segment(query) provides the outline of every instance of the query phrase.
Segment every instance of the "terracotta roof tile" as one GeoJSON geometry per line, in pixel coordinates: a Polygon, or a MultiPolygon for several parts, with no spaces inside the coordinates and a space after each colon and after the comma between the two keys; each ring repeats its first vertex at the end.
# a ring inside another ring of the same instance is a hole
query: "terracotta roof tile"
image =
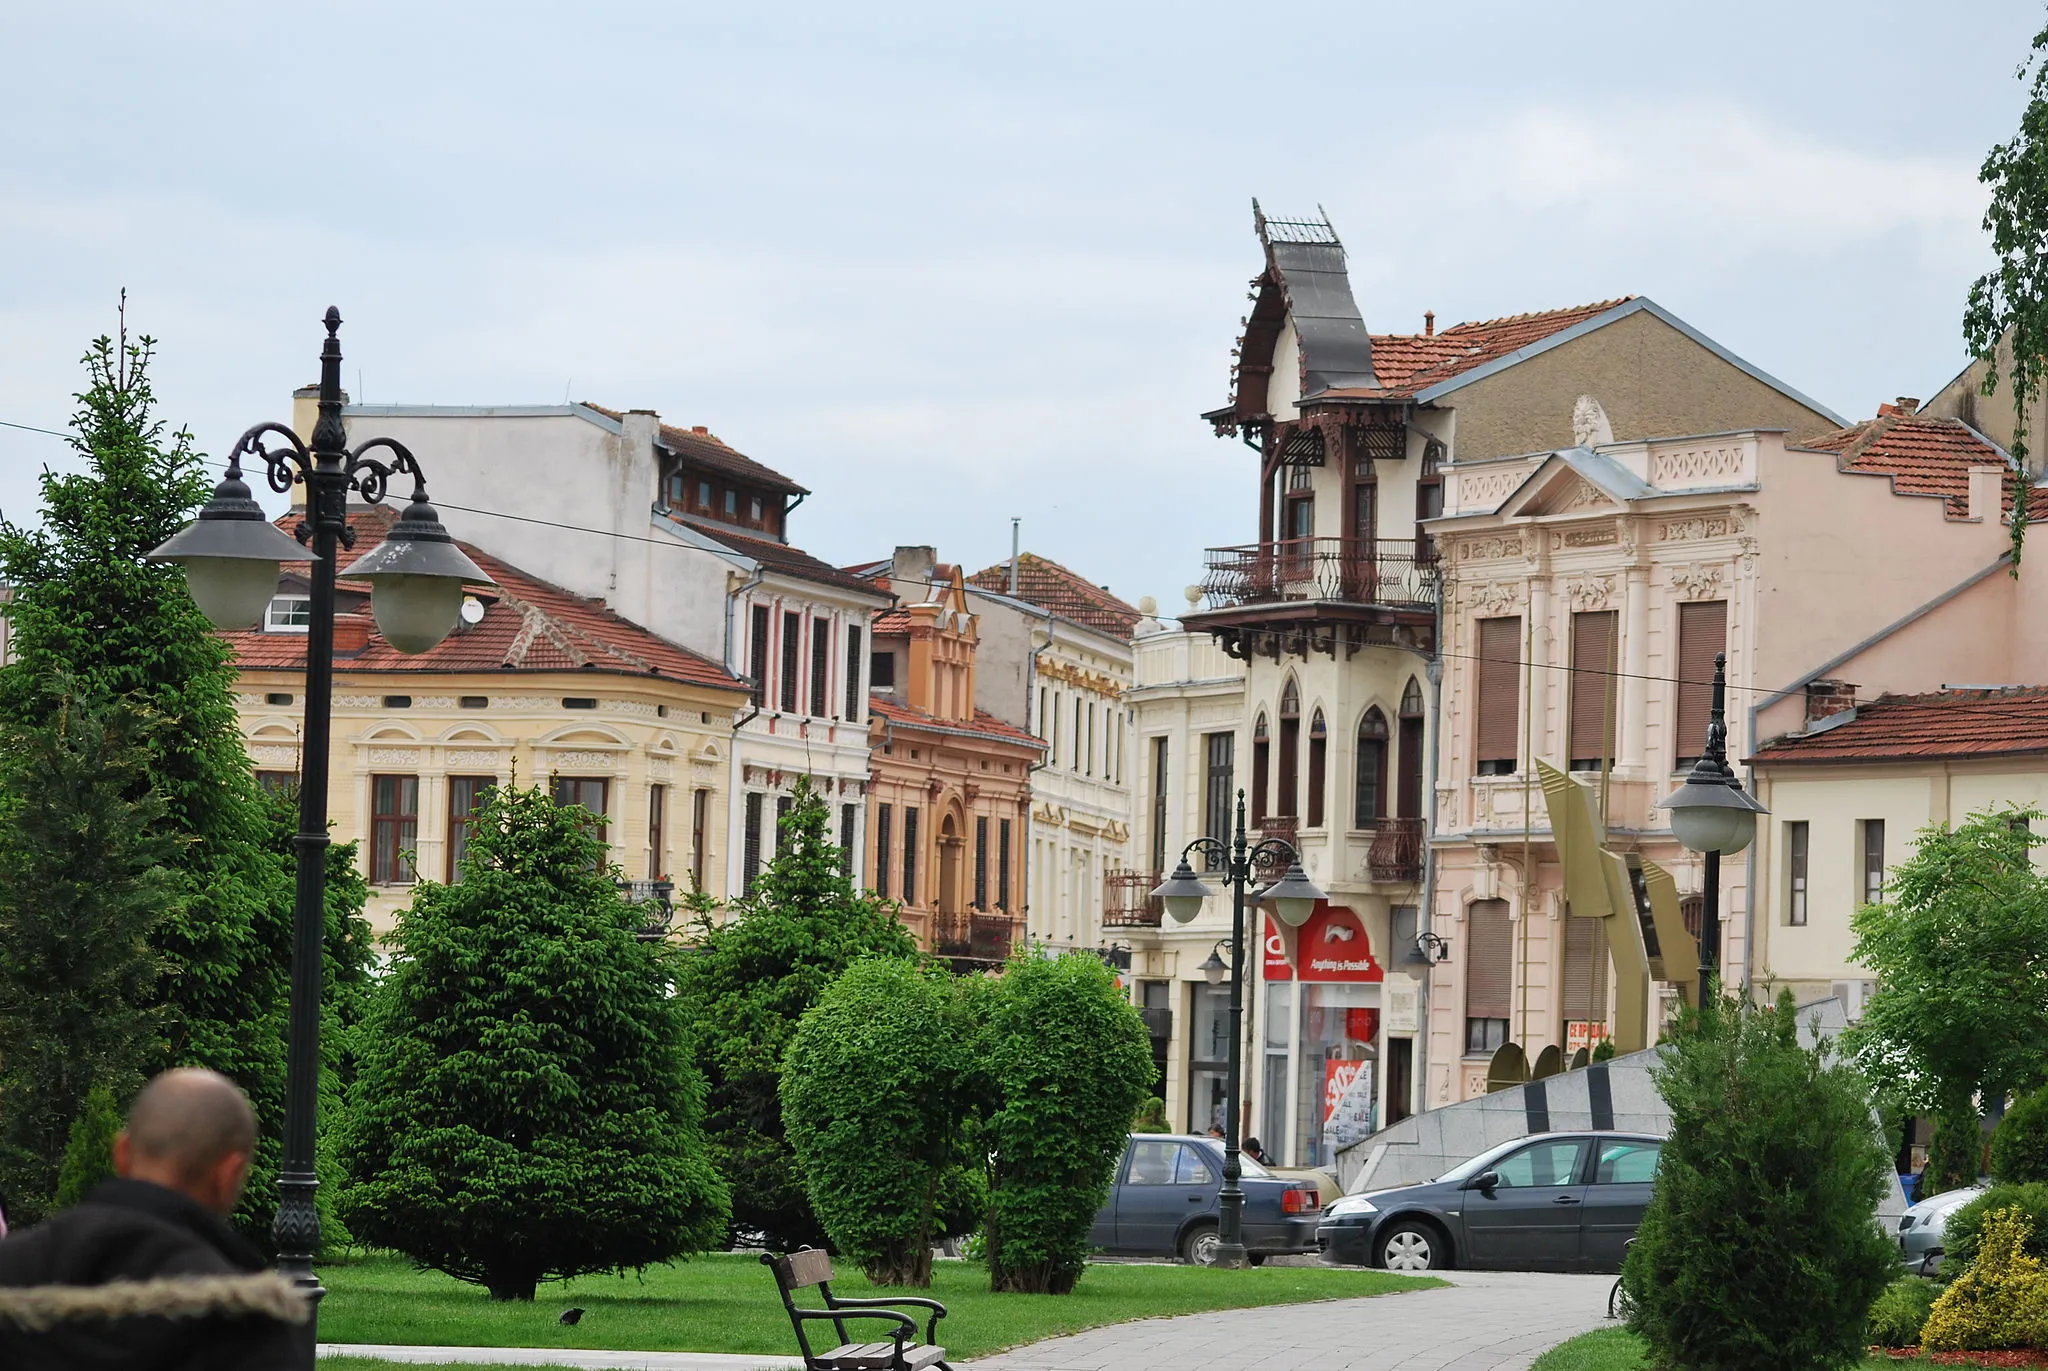
{"type": "Polygon", "coordinates": [[[775,571],[801,580],[886,597],[886,591],[878,590],[873,581],[835,567],[789,544],[742,534],[722,524],[671,511],[667,517],[704,534],[775,571]]]}
{"type": "Polygon", "coordinates": [[[1371,334],[1372,364],[1379,387],[1335,389],[1323,393],[1330,398],[1381,399],[1405,398],[1614,309],[1637,297],[1625,296],[1579,306],[1458,324],[1433,334],[1371,334]]]}
{"type": "Polygon", "coordinates": [[[908,610],[898,607],[884,611],[873,618],[871,622],[871,631],[878,635],[910,632],[911,620],[908,610]]]}
{"type": "Polygon", "coordinates": [[[978,735],[991,740],[1017,744],[1042,750],[1045,745],[1042,739],[997,717],[985,710],[977,709],[972,723],[943,719],[880,695],[873,695],[869,700],[871,714],[900,726],[942,729],[978,735]]]}
{"type": "MultiPolygon", "coordinates": [[[[1958,419],[1908,415],[1886,405],[1877,417],[1802,441],[1800,446],[1835,452],[1842,470],[1889,476],[1895,494],[1942,498],[1950,518],[1967,518],[1969,471],[1986,466],[2009,467],[2009,459],[2003,451],[1958,419]]],[[[2036,490],[2030,499],[2030,514],[2037,517],[2048,511],[2048,491],[2036,490]]],[[[2001,511],[2010,511],[2011,493],[2007,484],[2001,499],[2001,511]]]]}
{"type": "MultiPolygon", "coordinates": [[[[809,494],[807,490],[786,476],[732,448],[707,430],[660,424],[659,441],[678,456],[691,463],[738,479],[793,494],[809,494]]],[[[623,412],[585,401],[584,406],[615,420],[623,418],[623,412]]]]}
{"type": "MultiPolygon", "coordinates": [[[[1130,638],[1140,617],[1139,611],[1104,588],[1091,583],[1073,571],[1048,559],[1025,553],[1019,557],[1016,597],[1047,611],[1126,640],[1130,638]]],[[[1008,594],[1009,564],[1003,561],[965,578],[969,583],[982,589],[1008,594]]]]}
{"type": "Polygon", "coordinates": [[[1761,746],[1750,760],[1759,765],[1832,762],[1865,763],[2048,753],[2048,687],[2001,689],[1958,689],[1919,695],[1885,696],[1858,705],[1852,718],[1821,731],[1773,740],[1761,746]]]}
{"type": "MultiPolygon", "coordinates": [[[[467,544],[458,544],[498,585],[477,595],[487,606],[481,622],[463,625],[425,654],[402,654],[373,631],[367,649],[336,664],[347,672],[403,671],[412,672],[579,671],[662,678],[740,693],[748,687],[717,663],[659,637],[597,603],[540,580],[467,544]]],[[[222,634],[235,648],[238,666],[247,670],[304,670],[305,635],[244,631],[222,634]]],[[[378,545],[394,519],[393,510],[383,505],[350,512],[349,523],[357,535],[356,547],[342,550],[337,568],[344,573],[354,559],[378,545]]],[[[301,516],[294,514],[276,520],[279,527],[294,527],[301,516]]]]}

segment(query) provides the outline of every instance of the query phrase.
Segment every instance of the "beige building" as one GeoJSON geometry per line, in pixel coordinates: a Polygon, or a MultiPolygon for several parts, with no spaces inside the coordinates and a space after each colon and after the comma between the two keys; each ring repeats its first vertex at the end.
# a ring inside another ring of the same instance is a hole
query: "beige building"
{"type": "MultiPolygon", "coordinates": [[[[358,841],[360,865],[371,886],[367,914],[382,936],[418,880],[456,880],[465,818],[494,783],[546,784],[559,798],[600,814],[613,861],[629,881],[671,881],[679,895],[695,886],[722,902],[728,894],[725,852],[731,751],[736,717],[748,706],[748,687],[713,661],[671,644],[592,602],[535,579],[472,546],[463,548],[498,584],[471,597],[453,634],[424,655],[403,655],[384,642],[370,622],[367,587],[347,581],[347,562],[378,544],[394,516],[387,505],[350,511],[358,548],[343,553],[337,623],[329,811],[337,841],[358,841]]],[[[289,564],[261,628],[229,634],[239,666],[238,711],[253,764],[265,785],[291,789],[297,785],[303,724],[308,571],[289,564]]]]}

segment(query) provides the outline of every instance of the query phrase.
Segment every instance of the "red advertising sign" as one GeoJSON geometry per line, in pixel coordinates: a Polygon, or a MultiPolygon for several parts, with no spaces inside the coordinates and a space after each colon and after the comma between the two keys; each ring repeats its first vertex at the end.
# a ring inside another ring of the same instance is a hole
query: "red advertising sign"
{"type": "Polygon", "coordinates": [[[1298,930],[1297,956],[1300,972],[1288,965],[1279,929],[1270,915],[1263,920],[1263,975],[1266,980],[1298,979],[1309,982],[1380,983],[1385,973],[1373,956],[1363,920],[1348,907],[1319,900],[1309,919],[1298,930]]]}

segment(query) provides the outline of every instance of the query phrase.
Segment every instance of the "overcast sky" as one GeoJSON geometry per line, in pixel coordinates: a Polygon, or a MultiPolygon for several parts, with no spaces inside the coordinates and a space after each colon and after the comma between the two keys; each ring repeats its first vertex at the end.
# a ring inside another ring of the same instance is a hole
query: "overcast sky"
{"type": "MultiPolygon", "coordinates": [[[[2012,75],[2044,13],[2032,0],[1973,0],[1965,7],[1854,2],[1291,4],[584,4],[106,5],[83,0],[0,15],[0,421],[65,428],[87,340],[111,328],[123,285],[132,329],[157,335],[162,408],[218,454],[252,421],[289,417],[289,390],[315,378],[320,312],[341,306],[348,387],[369,402],[558,403],[568,396],[703,425],[816,492],[792,520],[793,541],[840,563],[923,542],[974,568],[1007,555],[1011,515],[1023,517],[1025,546],[1172,611],[1204,548],[1256,537],[1253,459],[1195,417],[1222,402],[1247,280],[1260,269],[1249,200],[1279,215],[1327,210],[1349,249],[1354,291],[1373,330],[1390,331],[1642,293],[1784,381],[1853,418],[1898,394],[1928,395],[1960,369],[1963,295],[1987,260],[1976,166],[2016,126],[2024,90],[2012,75]]],[[[0,428],[0,511],[32,515],[36,471],[65,454],[57,439],[0,428]]]]}

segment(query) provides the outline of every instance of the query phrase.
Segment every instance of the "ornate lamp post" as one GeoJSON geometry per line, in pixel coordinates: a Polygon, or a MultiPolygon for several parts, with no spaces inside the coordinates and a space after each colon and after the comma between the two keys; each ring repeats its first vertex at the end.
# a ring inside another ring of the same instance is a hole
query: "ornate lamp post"
{"type": "MultiPolygon", "coordinates": [[[[209,621],[220,629],[243,629],[255,625],[276,592],[281,562],[312,559],[312,582],[306,665],[306,693],[291,967],[287,1093],[281,1196],[272,1229],[281,1272],[307,1291],[316,1313],[322,1290],[312,1267],[319,1236],[315,1147],[328,833],[327,810],[337,554],[354,543],[345,512],[351,491],[372,504],[381,501],[394,474],[413,477],[413,497],[383,543],[351,564],[349,576],[372,583],[372,610],[381,634],[400,652],[423,653],[444,639],[456,624],[464,586],[494,583],[457,547],[427,500],[423,475],[411,452],[394,439],[374,438],[349,449],[341,414],[339,312],[326,310],[317,421],[309,448],[285,425],[262,422],[243,434],[230,452],[223,480],[196,520],[149,554],[151,559],[183,563],[190,592],[209,621]],[[243,457],[262,463],[270,487],[281,494],[297,483],[306,486],[305,519],[293,540],[269,523],[242,476],[243,457]],[[280,448],[266,448],[265,437],[283,440],[280,448]]],[[[312,1367],[316,1333],[308,1320],[304,1366],[312,1367]]]]}
{"type": "MultiPolygon", "coordinates": [[[[1229,1047],[1226,1079],[1225,1156],[1219,1202],[1219,1239],[1214,1266],[1237,1268],[1248,1264],[1243,1239],[1239,1107],[1242,1066],[1243,967],[1245,962],[1247,891],[1258,868],[1285,865],[1285,876],[1260,892],[1258,903],[1269,903],[1282,922],[1299,927],[1325,896],[1305,875],[1297,851],[1286,841],[1269,837],[1252,845],[1247,833],[1243,790],[1237,794],[1235,833],[1230,846],[1206,836],[1188,844],[1174,873],[1152,892],[1175,922],[1186,923],[1199,915],[1206,899],[1217,893],[1196,875],[1188,859],[1195,853],[1204,855],[1206,869],[1223,871],[1232,896],[1232,930],[1229,939],[1229,1047]]],[[[1215,985],[1220,967],[1204,966],[1205,978],[1215,985]]],[[[1210,962],[1220,961],[1213,949],[1210,962]]]]}
{"type": "Polygon", "coordinates": [[[1753,839],[1757,816],[1769,812],[1745,791],[1726,760],[1725,693],[1725,653],[1716,653],[1710,718],[1704,750],[1682,786],[1657,804],[1669,811],[1673,835],[1685,848],[1703,854],[1703,881],[1700,941],[1699,997],[1702,1008],[1712,1003],[1718,974],[1720,856],[1742,851],[1753,839]]]}

